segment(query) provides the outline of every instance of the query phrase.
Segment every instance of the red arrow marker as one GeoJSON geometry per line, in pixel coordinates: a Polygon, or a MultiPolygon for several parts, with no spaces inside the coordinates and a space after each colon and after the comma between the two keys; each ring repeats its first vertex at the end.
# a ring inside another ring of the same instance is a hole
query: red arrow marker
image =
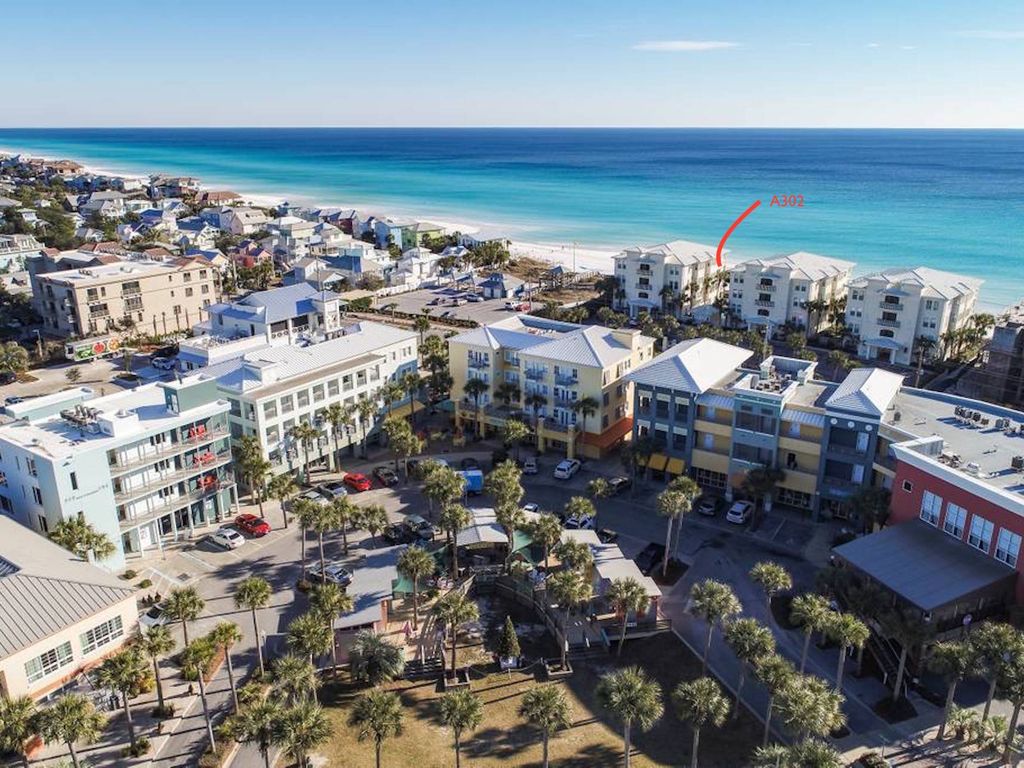
{"type": "Polygon", "coordinates": [[[719,243],[716,254],[716,262],[718,267],[722,268],[722,254],[726,241],[743,220],[761,205],[761,200],[756,200],[753,204],[748,207],[733,223],[724,234],[719,243]]]}

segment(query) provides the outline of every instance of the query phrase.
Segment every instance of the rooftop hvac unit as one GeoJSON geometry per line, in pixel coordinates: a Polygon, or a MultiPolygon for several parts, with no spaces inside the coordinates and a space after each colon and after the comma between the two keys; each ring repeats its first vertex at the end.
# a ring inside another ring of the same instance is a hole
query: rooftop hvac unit
{"type": "Polygon", "coordinates": [[[899,410],[895,410],[893,414],[893,422],[896,423],[900,422],[902,416],[900,411],[899,410]]]}
{"type": "Polygon", "coordinates": [[[977,477],[982,475],[982,471],[980,465],[976,462],[970,462],[963,468],[966,473],[977,477]]]}
{"type": "Polygon", "coordinates": [[[1017,455],[1013,457],[1011,461],[1011,469],[1018,471],[1024,471],[1024,456],[1017,455]]]}

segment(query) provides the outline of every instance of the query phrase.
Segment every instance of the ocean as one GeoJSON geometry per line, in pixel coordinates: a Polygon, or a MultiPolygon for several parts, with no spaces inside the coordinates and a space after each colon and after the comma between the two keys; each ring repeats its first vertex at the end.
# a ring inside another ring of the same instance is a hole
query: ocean
{"type": "Polygon", "coordinates": [[[138,174],[164,172],[196,175],[206,184],[296,202],[357,207],[376,212],[503,229],[515,240],[605,248],[688,239],[715,245],[733,220],[756,199],[763,203],[729,238],[730,261],[804,250],[855,261],[858,274],[889,267],[929,266],[983,278],[982,304],[995,311],[1024,297],[1024,131],[633,129],[362,129],[322,128],[126,129],[1,129],[0,148],[72,158],[106,170],[138,174]],[[771,206],[773,196],[802,195],[803,207],[771,206]]]}

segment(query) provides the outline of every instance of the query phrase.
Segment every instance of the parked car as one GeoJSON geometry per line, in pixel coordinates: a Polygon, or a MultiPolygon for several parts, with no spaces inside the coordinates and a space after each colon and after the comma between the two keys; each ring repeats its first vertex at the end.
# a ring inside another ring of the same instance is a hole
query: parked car
{"type": "Polygon", "coordinates": [[[576,529],[585,530],[591,530],[595,528],[596,524],[596,516],[585,514],[581,516],[571,515],[566,518],[564,522],[564,528],[572,530],[576,529]]]}
{"type": "Polygon", "coordinates": [[[505,309],[509,311],[530,311],[530,302],[524,301],[505,301],[505,309]]]}
{"type": "Polygon", "coordinates": [[[318,486],[316,490],[327,500],[332,500],[346,496],[348,491],[343,481],[332,481],[318,486]]]}
{"type": "Polygon", "coordinates": [[[606,528],[602,528],[597,531],[598,538],[602,543],[607,544],[615,543],[618,540],[619,536],[618,532],[606,528]]]}
{"type": "Polygon", "coordinates": [[[373,470],[373,474],[382,485],[387,486],[393,486],[399,483],[399,479],[396,473],[389,466],[378,466],[373,470]]]}
{"type": "Polygon", "coordinates": [[[361,473],[347,473],[344,477],[342,482],[350,489],[357,492],[368,491],[372,486],[372,482],[367,476],[361,473]]]}
{"type": "Polygon", "coordinates": [[[465,297],[468,302],[475,303],[482,302],[483,298],[477,294],[470,294],[465,297]]]}
{"type": "Polygon", "coordinates": [[[472,470],[480,468],[479,462],[474,458],[470,457],[466,457],[461,460],[460,465],[460,470],[472,470]]]}
{"type": "Polygon", "coordinates": [[[581,464],[577,459],[566,459],[559,462],[554,471],[554,477],[557,479],[570,479],[579,471],[581,464]]]}
{"type": "Polygon", "coordinates": [[[139,623],[148,628],[164,625],[168,623],[170,619],[162,603],[156,603],[139,615],[139,623]]]}
{"type": "Polygon", "coordinates": [[[443,299],[440,297],[436,297],[430,301],[429,304],[431,306],[435,306],[442,303],[443,299]]]}
{"type": "Polygon", "coordinates": [[[638,567],[644,575],[649,575],[661,564],[666,552],[664,545],[651,542],[633,559],[638,567]]]}
{"type": "Polygon", "coordinates": [[[404,524],[408,530],[421,540],[427,541],[431,541],[439,534],[439,530],[429,521],[419,515],[414,514],[406,517],[404,524]]]}
{"type": "Polygon", "coordinates": [[[165,357],[158,357],[160,356],[151,358],[151,366],[159,370],[173,370],[175,367],[175,361],[173,358],[165,357]]]}
{"type": "Polygon", "coordinates": [[[335,561],[327,561],[322,572],[321,567],[319,562],[315,562],[313,566],[309,568],[308,572],[309,580],[314,582],[322,580],[322,573],[326,575],[326,581],[334,583],[342,586],[346,586],[350,584],[352,580],[352,573],[340,563],[335,561]]]}
{"type": "Polygon", "coordinates": [[[6,385],[14,383],[17,379],[16,374],[10,371],[2,371],[0,374],[0,385],[6,385]]]}
{"type": "Polygon", "coordinates": [[[322,492],[322,486],[308,489],[300,494],[299,498],[307,500],[319,505],[326,505],[329,501],[327,496],[322,492]]]}
{"type": "Polygon", "coordinates": [[[381,534],[383,539],[390,544],[396,545],[399,544],[409,544],[416,540],[415,533],[408,528],[404,523],[396,523],[387,526],[381,534]]]}
{"type": "Polygon", "coordinates": [[[699,497],[695,507],[696,512],[700,515],[709,517],[713,517],[717,515],[721,508],[722,502],[721,498],[714,496],[707,495],[699,497]]]}
{"type": "Polygon", "coordinates": [[[629,490],[632,486],[632,481],[629,477],[623,476],[617,476],[608,480],[609,491],[612,496],[629,490]]]}
{"type": "Polygon", "coordinates": [[[538,467],[536,459],[531,456],[523,461],[522,474],[533,475],[538,473],[538,467]]]}
{"type": "Polygon", "coordinates": [[[5,405],[14,405],[19,403],[24,402],[25,398],[20,396],[8,396],[5,400],[5,405]]]}
{"type": "Polygon", "coordinates": [[[521,509],[524,513],[539,514],[540,510],[539,505],[531,502],[523,505],[521,509]]]}
{"type": "Polygon", "coordinates": [[[228,527],[223,527],[215,531],[211,536],[211,541],[215,544],[227,550],[231,550],[240,547],[245,543],[245,539],[238,530],[228,527]]]}
{"type": "Polygon", "coordinates": [[[271,527],[266,520],[254,514],[247,513],[239,515],[235,518],[234,523],[235,527],[241,531],[255,537],[263,537],[271,531],[271,527]]]}
{"type": "Polygon", "coordinates": [[[753,503],[749,501],[736,501],[730,508],[726,515],[727,522],[740,525],[747,523],[752,517],[754,509],[753,503]]]}

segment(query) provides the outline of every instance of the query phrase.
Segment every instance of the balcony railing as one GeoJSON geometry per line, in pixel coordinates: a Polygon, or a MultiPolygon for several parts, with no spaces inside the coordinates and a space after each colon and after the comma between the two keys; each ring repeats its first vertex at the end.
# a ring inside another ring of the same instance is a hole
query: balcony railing
{"type": "Polygon", "coordinates": [[[768,300],[761,300],[759,299],[754,301],[755,306],[771,308],[775,306],[774,301],[768,300]]]}
{"type": "Polygon", "coordinates": [[[475,369],[486,369],[490,367],[490,363],[486,360],[480,358],[470,357],[468,360],[468,364],[470,368],[475,369]]]}
{"type": "Polygon", "coordinates": [[[547,417],[544,421],[544,426],[546,430],[567,433],[570,429],[569,425],[562,424],[555,420],[547,417]]]}
{"type": "Polygon", "coordinates": [[[218,454],[209,454],[198,456],[189,466],[163,473],[146,481],[142,484],[116,492],[114,496],[115,503],[119,505],[125,504],[149,494],[153,491],[196,476],[201,475],[228,464],[233,460],[230,451],[224,451],[218,454]]]}
{"type": "Polygon", "coordinates": [[[135,469],[155,463],[157,460],[182,453],[216,441],[227,436],[229,432],[228,428],[224,426],[205,430],[201,435],[191,436],[177,442],[164,443],[143,456],[130,459],[110,466],[110,472],[112,477],[120,476],[135,469]]]}
{"type": "Polygon", "coordinates": [[[653,286],[648,283],[644,283],[638,282],[633,285],[637,290],[648,291],[652,290],[653,286]]]}
{"type": "Polygon", "coordinates": [[[151,521],[166,514],[174,512],[213,495],[234,485],[234,478],[229,474],[224,478],[209,486],[197,489],[181,495],[167,498],[155,504],[141,514],[119,520],[119,526],[122,531],[133,528],[151,521]]]}
{"type": "Polygon", "coordinates": [[[776,292],[777,286],[773,284],[760,284],[756,286],[756,290],[763,292],[767,292],[772,293],[776,292]]]}
{"type": "Polygon", "coordinates": [[[866,456],[866,448],[860,449],[855,446],[844,445],[830,442],[826,448],[829,452],[862,457],[866,456]]]}
{"type": "Polygon", "coordinates": [[[900,328],[901,323],[897,320],[886,319],[884,318],[880,318],[876,321],[879,326],[895,328],[900,328]]]}
{"type": "Polygon", "coordinates": [[[880,309],[887,310],[898,311],[904,309],[904,304],[900,303],[887,302],[883,301],[879,304],[880,309]]]}
{"type": "Polygon", "coordinates": [[[524,373],[525,377],[530,380],[543,380],[546,375],[546,369],[527,368],[524,373]]]}
{"type": "Polygon", "coordinates": [[[578,384],[578,377],[572,374],[560,373],[555,376],[555,383],[562,386],[574,386],[578,384]]]}

